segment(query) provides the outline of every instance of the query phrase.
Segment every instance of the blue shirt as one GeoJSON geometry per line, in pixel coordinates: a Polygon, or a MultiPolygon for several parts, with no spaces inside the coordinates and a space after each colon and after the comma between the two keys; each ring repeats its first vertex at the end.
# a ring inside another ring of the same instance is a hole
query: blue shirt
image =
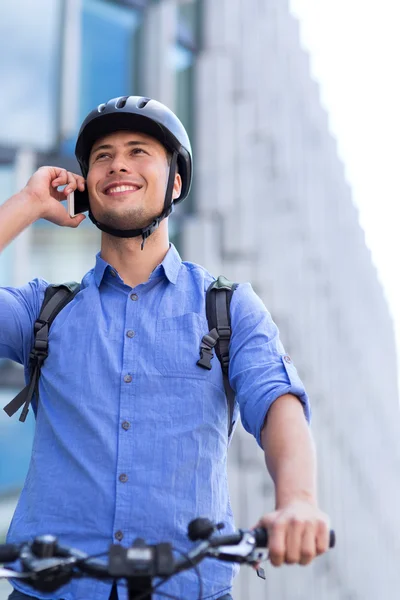
{"type": "MultiPolygon", "coordinates": [[[[8,534],[9,542],[19,542],[47,532],[57,535],[61,542],[94,554],[106,550],[111,542],[130,545],[137,536],[151,543],[169,541],[182,550],[192,547],[187,538],[187,523],[201,515],[226,524],[226,534],[235,528],[229,499],[226,468],[228,441],[227,406],[219,361],[214,357],[211,372],[197,366],[201,338],[208,330],[205,309],[205,293],[213,277],[199,265],[183,262],[172,245],[162,264],[155,269],[147,282],[131,289],[98,254],[95,268],[84,276],[79,294],[59,313],[49,332],[49,353],[41,372],[34,442],[29,470],[8,534]]],[[[260,434],[269,406],[280,396],[289,392],[301,398],[308,419],[309,405],[305,390],[290,359],[286,356],[275,323],[249,284],[240,284],[232,297],[231,309],[230,380],[245,429],[260,443],[260,434]]],[[[0,355],[27,365],[33,338],[32,332],[48,283],[37,279],[22,288],[0,289],[0,355]]],[[[230,590],[236,566],[207,559],[200,566],[206,599],[217,598],[230,590]]],[[[41,598],[61,598],[65,600],[108,600],[111,583],[86,579],[76,580],[52,594],[34,593],[41,598]]],[[[196,574],[192,569],[175,577],[159,590],[183,598],[197,598],[199,589],[196,574]]],[[[32,589],[16,581],[15,588],[32,594],[32,589]]],[[[127,594],[123,583],[119,585],[119,597],[124,600],[127,594]]]]}

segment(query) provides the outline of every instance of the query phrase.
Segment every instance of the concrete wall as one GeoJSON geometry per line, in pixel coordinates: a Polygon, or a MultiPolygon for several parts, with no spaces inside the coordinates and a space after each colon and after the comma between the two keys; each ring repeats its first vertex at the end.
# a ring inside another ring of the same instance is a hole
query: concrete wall
{"type": "MultiPolygon", "coordinates": [[[[391,318],[367,248],[334,140],[330,134],[327,114],[321,106],[317,84],[310,77],[308,58],[300,46],[298,25],[284,0],[205,0],[204,48],[197,64],[197,214],[185,229],[184,256],[200,263],[216,273],[238,281],[250,280],[277,322],[287,351],[292,355],[313,401],[313,428],[319,455],[319,482],[321,507],[329,513],[338,538],[337,549],[307,568],[267,568],[267,583],[262,583],[250,569],[243,569],[236,583],[236,598],[269,598],[318,600],[396,598],[400,579],[398,563],[400,517],[397,509],[399,498],[399,418],[395,344],[391,318]]],[[[263,512],[273,508],[273,487],[265,470],[263,458],[254,441],[242,430],[237,433],[230,449],[230,475],[232,502],[239,527],[253,525],[263,512]]]]}

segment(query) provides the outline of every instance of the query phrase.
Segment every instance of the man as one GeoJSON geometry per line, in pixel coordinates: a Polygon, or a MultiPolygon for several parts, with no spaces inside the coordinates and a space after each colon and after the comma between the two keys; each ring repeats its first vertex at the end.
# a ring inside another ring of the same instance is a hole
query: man
{"type": "MultiPolygon", "coordinates": [[[[197,366],[201,338],[208,330],[205,309],[205,293],[213,279],[201,266],[182,262],[174,247],[169,244],[167,218],[175,204],[188,196],[192,177],[191,145],[181,122],[168,108],[153,100],[137,97],[124,97],[102,104],[88,115],[79,132],[76,151],[83,177],[56,167],[41,167],[23,189],[0,207],[0,249],[40,217],[62,226],[78,227],[85,216],[70,217],[61,203],[73,190],[88,191],[91,219],[102,231],[101,249],[94,268],[83,279],[80,291],[55,319],[49,334],[50,351],[39,380],[39,402],[35,404],[36,430],[29,472],[9,532],[9,542],[17,542],[44,533],[54,533],[64,543],[94,554],[106,550],[111,541],[128,545],[138,536],[150,543],[170,541],[183,550],[190,546],[186,534],[188,521],[201,515],[226,524],[225,533],[234,529],[227,488],[226,461],[228,443],[227,412],[221,368],[216,358],[210,372],[197,366]]],[[[272,564],[292,563],[307,564],[328,549],[329,526],[327,517],[317,508],[315,454],[307,422],[310,413],[307,396],[290,358],[285,355],[275,323],[248,283],[236,289],[231,304],[230,382],[234,390],[243,425],[262,447],[276,490],[276,510],[261,517],[257,524],[269,528],[269,554],[272,564]]],[[[36,279],[20,289],[0,289],[0,355],[27,365],[32,343],[32,332],[48,283],[36,279]]],[[[19,582],[10,598],[105,599],[117,596],[109,583],[82,578],[51,594],[38,593],[19,582]]],[[[229,599],[235,566],[207,560],[201,567],[205,598],[229,599]]],[[[183,598],[197,598],[198,584],[194,572],[186,572],[170,580],[161,591],[183,598]]],[[[124,600],[126,592],[121,584],[118,597],[124,600]]]]}

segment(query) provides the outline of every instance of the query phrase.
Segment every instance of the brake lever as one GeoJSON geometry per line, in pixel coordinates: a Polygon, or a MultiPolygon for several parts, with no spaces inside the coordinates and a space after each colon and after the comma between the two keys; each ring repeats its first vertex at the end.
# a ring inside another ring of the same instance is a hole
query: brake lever
{"type": "Polygon", "coordinates": [[[9,569],[0,567],[0,578],[2,578],[25,579],[30,577],[30,574],[21,572],[19,572],[9,569]]]}
{"type": "Polygon", "coordinates": [[[208,550],[207,555],[214,558],[218,558],[227,561],[242,563],[247,563],[251,565],[254,565],[267,559],[267,551],[256,548],[256,540],[254,534],[250,531],[244,531],[242,539],[237,545],[231,546],[232,545],[215,547],[208,550]]]}
{"type": "Polygon", "coordinates": [[[52,557],[45,559],[34,559],[29,561],[29,570],[31,571],[31,575],[39,575],[47,571],[52,570],[73,566],[77,563],[77,559],[74,557],[62,558],[64,557],[52,557]]]}

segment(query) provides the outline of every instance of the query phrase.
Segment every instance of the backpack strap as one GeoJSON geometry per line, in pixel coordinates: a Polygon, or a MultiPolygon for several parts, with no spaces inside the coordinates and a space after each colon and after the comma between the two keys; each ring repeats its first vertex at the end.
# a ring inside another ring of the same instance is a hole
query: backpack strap
{"type": "Polygon", "coordinates": [[[29,358],[30,380],[28,384],[11,402],[4,407],[4,410],[10,417],[14,415],[16,411],[24,405],[19,420],[24,422],[29,411],[29,406],[34,395],[39,399],[38,386],[41,368],[48,354],[48,337],[49,329],[53,321],[60,311],[73,299],[80,289],[80,284],[75,282],[69,282],[58,285],[49,285],[46,290],[44,298],[39,315],[34,325],[34,344],[30,353],[29,358]]]}
{"type": "Polygon", "coordinates": [[[234,424],[233,418],[235,402],[235,395],[229,383],[229,348],[231,333],[230,305],[232,296],[238,284],[231,282],[221,275],[218,279],[211,283],[206,293],[206,313],[210,331],[202,337],[200,348],[200,358],[197,362],[197,365],[210,371],[212,367],[211,360],[213,357],[213,350],[215,347],[215,352],[221,364],[223,376],[223,380],[228,407],[228,435],[230,436],[232,432],[234,424]]]}

